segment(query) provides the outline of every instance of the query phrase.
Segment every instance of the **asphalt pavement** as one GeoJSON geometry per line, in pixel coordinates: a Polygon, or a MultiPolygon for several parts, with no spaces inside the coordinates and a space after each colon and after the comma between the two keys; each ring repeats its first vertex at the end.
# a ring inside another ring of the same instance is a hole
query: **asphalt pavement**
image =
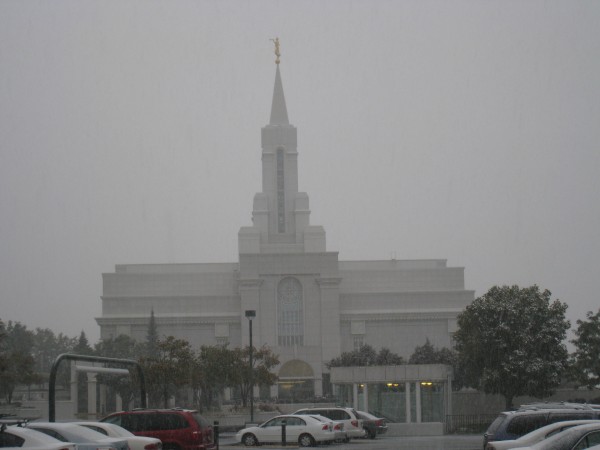
{"type": "MultiPolygon", "coordinates": [[[[332,450],[482,450],[483,446],[483,439],[482,435],[454,435],[419,437],[395,437],[383,435],[374,440],[368,439],[353,439],[349,443],[343,444],[320,445],[315,448],[326,448],[332,450]]],[[[239,450],[246,447],[235,441],[235,434],[223,433],[219,439],[219,450],[239,450]]],[[[262,445],[259,449],[286,450],[298,448],[297,442],[286,446],[276,445],[262,445]]]]}

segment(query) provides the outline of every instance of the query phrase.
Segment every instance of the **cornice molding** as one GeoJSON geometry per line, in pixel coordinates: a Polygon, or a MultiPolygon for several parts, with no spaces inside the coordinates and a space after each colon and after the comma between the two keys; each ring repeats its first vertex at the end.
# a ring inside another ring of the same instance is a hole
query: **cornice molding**
{"type": "MultiPolygon", "coordinates": [[[[192,316],[188,315],[165,317],[155,315],[155,320],[158,325],[193,325],[222,323],[237,324],[241,323],[241,317],[236,315],[208,316],[192,316]]],[[[95,318],[96,322],[101,326],[130,325],[148,325],[149,318],[146,316],[142,317],[128,316],[120,316],[108,317],[104,316],[95,318]]]]}
{"type": "Polygon", "coordinates": [[[316,283],[323,288],[335,288],[339,287],[340,283],[341,283],[342,279],[341,277],[321,277],[315,279],[316,283]]]}
{"type": "Polygon", "coordinates": [[[402,321],[406,322],[411,321],[440,320],[448,320],[455,319],[462,310],[459,309],[455,310],[433,311],[411,311],[407,312],[397,311],[362,311],[350,313],[340,313],[340,322],[349,322],[355,320],[380,321],[402,321]]]}
{"type": "Polygon", "coordinates": [[[244,290],[259,289],[262,284],[264,280],[260,278],[241,278],[237,280],[238,284],[238,288],[241,290],[244,290]]]}

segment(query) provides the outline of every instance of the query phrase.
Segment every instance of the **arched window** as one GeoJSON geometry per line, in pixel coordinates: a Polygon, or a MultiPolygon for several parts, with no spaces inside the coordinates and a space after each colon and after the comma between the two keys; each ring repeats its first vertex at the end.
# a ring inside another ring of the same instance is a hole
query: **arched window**
{"type": "Polygon", "coordinates": [[[303,345],[303,304],[302,285],[296,278],[286,277],[280,281],[277,291],[278,301],[278,342],[280,346],[288,347],[298,345],[303,345]]]}

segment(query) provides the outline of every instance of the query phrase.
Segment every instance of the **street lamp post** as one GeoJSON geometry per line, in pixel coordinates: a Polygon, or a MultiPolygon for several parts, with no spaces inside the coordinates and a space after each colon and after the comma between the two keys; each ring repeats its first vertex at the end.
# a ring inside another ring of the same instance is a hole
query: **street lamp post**
{"type": "Polygon", "coordinates": [[[254,424],[254,411],[253,390],[254,386],[253,365],[253,344],[252,339],[253,335],[252,330],[252,320],[256,315],[256,310],[246,310],[245,313],[246,318],[248,318],[249,322],[249,355],[250,377],[250,422],[254,424]]]}

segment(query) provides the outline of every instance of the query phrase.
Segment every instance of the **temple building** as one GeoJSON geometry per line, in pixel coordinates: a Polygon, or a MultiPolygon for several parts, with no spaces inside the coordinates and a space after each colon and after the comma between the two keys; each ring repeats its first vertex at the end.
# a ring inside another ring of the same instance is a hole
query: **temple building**
{"type": "Polygon", "coordinates": [[[325,363],[341,354],[368,344],[378,350],[385,347],[407,359],[427,338],[436,347],[450,347],[457,316],[474,298],[474,291],[464,289],[464,267],[448,267],[445,259],[422,260],[339,261],[337,251],[327,250],[325,228],[310,223],[309,196],[299,190],[297,129],[289,122],[279,64],[276,68],[270,120],[262,129],[262,191],[254,195],[251,226],[241,226],[238,236],[239,260],[228,263],[167,264],[134,264],[116,265],[114,272],[103,274],[102,315],[96,319],[103,339],[125,334],[141,341],[145,340],[150,316],[153,310],[159,334],[188,340],[193,346],[227,344],[231,347],[248,346],[251,326],[254,346],[268,345],[280,359],[278,384],[262,395],[289,399],[292,392],[302,392],[308,397],[320,396],[329,391],[329,372],[325,363]]]}

